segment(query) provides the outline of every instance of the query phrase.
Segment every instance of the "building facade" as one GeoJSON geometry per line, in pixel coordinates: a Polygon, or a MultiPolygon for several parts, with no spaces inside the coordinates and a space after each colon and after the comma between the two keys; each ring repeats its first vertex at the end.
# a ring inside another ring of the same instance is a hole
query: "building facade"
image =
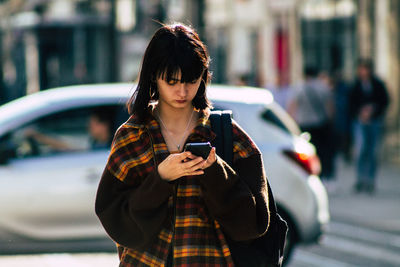
{"type": "Polygon", "coordinates": [[[302,82],[302,70],[305,65],[313,65],[331,75],[339,73],[346,81],[352,82],[355,74],[357,58],[368,57],[374,59],[376,72],[385,82],[390,92],[391,102],[387,118],[387,141],[390,154],[400,155],[400,75],[400,41],[400,4],[397,0],[187,0],[2,0],[0,4],[0,102],[3,103],[29,93],[53,87],[81,83],[93,83],[136,80],[144,50],[151,36],[160,23],[180,21],[194,26],[208,46],[212,60],[213,83],[221,83],[254,85],[264,87],[282,80],[291,85],[302,82]]]}
{"type": "Polygon", "coordinates": [[[362,58],[371,58],[375,63],[374,71],[386,83],[390,96],[390,105],[387,114],[385,140],[385,157],[389,159],[400,158],[400,49],[399,37],[400,33],[400,3],[396,0],[286,0],[279,1],[244,0],[207,0],[206,23],[208,42],[213,59],[214,81],[225,83],[249,84],[263,87],[283,81],[292,85],[299,83],[303,78],[302,71],[304,66],[311,64],[332,77],[339,78],[351,84],[355,78],[357,59],[362,58]]]}

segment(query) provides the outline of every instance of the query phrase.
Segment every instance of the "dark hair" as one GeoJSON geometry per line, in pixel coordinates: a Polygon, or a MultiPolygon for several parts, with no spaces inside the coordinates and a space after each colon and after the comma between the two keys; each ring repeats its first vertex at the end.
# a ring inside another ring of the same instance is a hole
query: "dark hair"
{"type": "Polygon", "coordinates": [[[358,67],[362,67],[366,68],[372,73],[374,67],[373,65],[373,61],[371,59],[367,58],[360,58],[357,63],[358,67]]]}
{"type": "Polygon", "coordinates": [[[311,65],[307,65],[304,69],[303,71],[305,76],[308,77],[313,78],[317,77],[319,72],[317,68],[316,67],[311,65]]]}
{"type": "Polygon", "coordinates": [[[113,107],[111,106],[100,106],[102,107],[97,107],[92,110],[90,115],[93,117],[95,117],[99,122],[108,124],[111,127],[113,120],[115,111],[113,107]]]}
{"type": "Polygon", "coordinates": [[[208,100],[206,94],[206,85],[209,81],[211,77],[209,70],[209,57],[205,46],[199,38],[198,34],[190,27],[180,24],[174,24],[172,25],[165,25],[156,31],[148,45],[145,52],[140,72],[138,84],[134,93],[127,103],[128,112],[131,116],[134,112],[137,115],[140,122],[144,122],[148,114],[148,106],[151,100],[157,100],[159,96],[157,88],[157,79],[161,77],[167,81],[173,80],[180,71],[181,73],[181,78],[180,82],[184,83],[193,81],[197,79],[202,75],[202,79],[197,93],[192,102],[193,106],[198,109],[205,109],[211,107],[211,103],[208,100]]]}

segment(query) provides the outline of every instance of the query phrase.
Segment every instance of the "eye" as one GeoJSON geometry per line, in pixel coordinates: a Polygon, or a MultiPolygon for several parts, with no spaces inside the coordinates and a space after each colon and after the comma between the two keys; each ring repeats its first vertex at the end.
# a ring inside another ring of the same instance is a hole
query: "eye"
{"type": "Polygon", "coordinates": [[[173,85],[177,84],[178,81],[173,79],[168,81],[167,80],[168,85],[173,85]]]}
{"type": "Polygon", "coordinates": [[[196,84],[197,83],[199,79],[196,79],[190,82],[192,84],[196,84]]]}

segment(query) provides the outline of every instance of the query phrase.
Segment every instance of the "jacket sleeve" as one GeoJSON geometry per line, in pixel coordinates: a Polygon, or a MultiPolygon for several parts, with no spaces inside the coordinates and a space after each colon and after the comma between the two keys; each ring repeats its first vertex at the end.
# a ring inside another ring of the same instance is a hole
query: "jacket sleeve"
{"type": "Polygon", "coordinates": [[[376,105],[374,113],[374,117],[380,117],[385,115],[385,112],[389,104],[389,98],[387,90],[385,85],[383,82],[383,81],[376,79],[375,83],[376,83],[377,88],[378,92],[378,97],[376,97],[375,102],[376,100],[376,105]]]}
{"type": "Polygon", "coordinates": [[[233,127],[234,139],[234,162],[232,167],[219,157],[213,165],[206,169],[204,174],[200,179],[202,186],[204,200],[210,213],[220,224],[225,233],[233,240],[241,241],[254,239],[264,234],[268,230],[270,218],[267,184],[263,166],[261,154],[258,149],[244,131],[236,126],[233,127]]]}
{"type": "MultiPolygon", "coordinates": [[[[118,150],[116,147],[132,150],[132,148],[118,145],[118,138],[115,138],[109,160],[104,171],[98,188],[95,205],[95,211],[107,233],[117,243],[130,248],[135,248],[144,246],[158,234],[168,214],[168,199],[172,195],[173,189],[172,185],[162,179],[156,170],[151,171],[141,177],[137,176],[140,171],[132,169],[127,174],[125,179],[118,178],[113,170],[114,166],[120,167],[123,163],[127,161],[128,154],[118,150]]],[[[117,137],[123,135],[125,135],[117,132],[117,137]]],[[[127,138],[121,138],[126,141],[127,138]]]]}

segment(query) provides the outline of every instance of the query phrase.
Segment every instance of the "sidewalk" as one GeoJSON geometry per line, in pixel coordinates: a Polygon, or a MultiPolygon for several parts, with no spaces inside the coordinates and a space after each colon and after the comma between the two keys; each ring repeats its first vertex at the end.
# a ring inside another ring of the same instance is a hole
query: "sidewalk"
{"type": "Polygon", "coordinates": [[[111,253],[79,254],[80,253],[74,254],[61,253],[59,254],[51,254],[29,255],[7,256],[0,256],[0,266],[5,267],[73,267],[109,267],[118,266],[119,262],[118,257],[116,253],[111,253]]]}
{"type": "Polygon", "coordinates": [[[331,220],[335,221],[344,222],[371,228],[378,230],[400,233],[400,166],[387,163],[382,163],[378,171],[377,184],[376,192],[372,195],[365,193],[359,193],[357,194],[353,192],[353,186],[355,182],[355,173],[354,166],[346,164],[342,160],[338,160],[337,169],[337,187],[334,193],[329,193],[331,220]]]}

